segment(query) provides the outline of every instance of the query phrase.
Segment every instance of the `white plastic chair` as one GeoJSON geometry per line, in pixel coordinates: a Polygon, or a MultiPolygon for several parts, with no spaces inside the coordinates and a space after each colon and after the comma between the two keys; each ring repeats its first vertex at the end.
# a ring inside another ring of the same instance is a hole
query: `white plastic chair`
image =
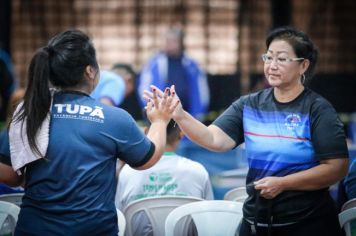
{"type": "MultiPolygon", "coordinates": [[[[7,217],[10,216],[14,223],[15,223],[14,227],[15,226],[18,219],[18,215],[20,211],[20,208],[16,205],[12,203],[8,202],[0,201],[0,230],[3,225],[7,217]]],[[[12,229],[12,232],[14,232],[14,229],[12,229]]]]}
{"type": "Polygon", "coordinates": [[[352,199],[351,199],[344,203],[341,210],[342,211],[355,207],[356,207],[356,198],[352,199]]]}
{"type": "Polygon", "coordinates": [[[341,211],[338,216],[341,227],[345,229],[346,235],[347,236],[355,235],[355,231],[353,235],[352,233],[351,226],[351,222],[354,221],[356,221],[356,199],[352,199],[348,201],[342,206],[342,207],[341,211]]]}
{"type": "Polygon", "coordinates": [[[12,193],[8,194],[4,194],[0,195],[0,201],[4,201],[13,203],[18,206],[20,206],[22,202],[22,198],[24,194],[25,193],[12,193]]]}
{"type": "MultiPolygon", "coordinates": [[[[133,236],[133,229],[132,220],[135,214],[142,211],[146,214],[148,219],[151,224],[154,236],[165,236],[165,221],[168,214],[174,209],[179,206],[189,203],[198,201],[202,201],[202,199],[194,197],[182,196],[156,196],[142,199],[131,202],[123,211],[127,221],[126,228],[126,236],[133,236]]],[[[188,222],[182,222],[184,225],[181,232],[187,232],[184,230],[188,230],[188,222]]]]}
{"type": "Polygon", "coordinates": [[[248,195],[246,191],[246,187],[238,187],[233,189],[232,189],[226,193],[225,192],[224,199],[225,200],[241,202],[243,203],[248,196],[248,195]]]}
{"type": "Polygon", "coordinates": [[[243,204],[241,202],[237,202],[220,200],[211,200],[207,201],[195,202],[178,207],[171,212],[167,217],[165,225],[166,236],[172,236],[176,235],[175,230],[177,223],[183,218],[187,216],[191,216],[195,224],[199,236],[234,236],[240,222],[243,217],[242,208],[243,204]]]}
{"type": "Polygon", "coordinates": [[[118,224],[119,228],[119,232],[118,236],[124,236],[126,225],[126,220],[124,214],[118,209],[116,209],[117,211],[118,224]]]}

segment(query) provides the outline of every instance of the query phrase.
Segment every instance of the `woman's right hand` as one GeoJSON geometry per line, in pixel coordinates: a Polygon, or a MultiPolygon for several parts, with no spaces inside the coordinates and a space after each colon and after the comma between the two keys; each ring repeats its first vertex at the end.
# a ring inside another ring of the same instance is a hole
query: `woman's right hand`
{"type": "Polygon", "coordinates": [[[146,110],[147,116],[151,123],[156,122],[162,122],[166,124],[168,124],[171,119],[172,119],[173,113],[179,103],[179,101],[173,99],[173,95],[169,93],[170,89],[168,88],[167,87],[164,93],[156,87],[152,87],[152,92],[144,93],[149,95],[145,98],[148,102],[147,103],[146,110]]]}
{"type": "Polygon", "coordinates": [[[154,101],[155,97],[155,92],[156,94],[156,98],[158,102],[163,101],[161,100],[165,98],[166,95],[167,102],[163,102],[162,104],[166,110],[171,112],[171,116],[174,120],[178,120],[183,117],[184,113],[184,110],[182,106],[179,98],[175,90],[175,86],[173,85],[169,88],[166,89],[165,92],[161,91],[157,86],[151,85],[152,92],[145,90],[143,96],[143,97],[149,104],[149,101],[154,101]]]}

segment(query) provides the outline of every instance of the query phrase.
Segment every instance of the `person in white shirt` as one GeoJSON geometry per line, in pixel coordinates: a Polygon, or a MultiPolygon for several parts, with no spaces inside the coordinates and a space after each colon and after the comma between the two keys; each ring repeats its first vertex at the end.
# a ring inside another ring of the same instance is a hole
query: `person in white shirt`
{"type": "MultiPolygon", "coordinates": [[[[115,200],[116,207],[124,212],[125,207],[132,201],[148,197],[156,196],[169,195],[191,196],[209,200],[214,199],[208,172],[201,164],[176,154],[175,151],[182,137],[179,127],[172,119],[167,127],[167,136],[165,152],[158,163],[146,170],[138,171],[133,169],[127,165],[124,165],[119,174],[118,181],[118,185],[115,200]]],[[[142,223],[142,218],[134,221],[140,224],[134,227],[135,230],[134,235],[152,235],[150,223],[142,223]]]]}

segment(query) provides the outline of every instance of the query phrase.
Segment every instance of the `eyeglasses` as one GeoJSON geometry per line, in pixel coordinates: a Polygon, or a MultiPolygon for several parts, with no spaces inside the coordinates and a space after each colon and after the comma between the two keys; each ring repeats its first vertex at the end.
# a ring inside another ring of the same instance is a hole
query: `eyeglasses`
{"type": "Polygon", "coordinates": [[[281,56],[277,57],[273,57],[272,55],[263,54],[262,56],[262,60],[263,60],[265,64],[271,64],[274,60],[277,64],[281,65],[285,65],[291,62],[296,61],[300,61],[306,59],[304,58],[290,58],[281,56]]]}

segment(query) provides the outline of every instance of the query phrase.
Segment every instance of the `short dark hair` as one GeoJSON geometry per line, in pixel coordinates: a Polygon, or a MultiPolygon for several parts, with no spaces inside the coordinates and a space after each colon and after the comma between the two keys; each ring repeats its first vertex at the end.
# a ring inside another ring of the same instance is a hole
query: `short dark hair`
{"type": "Polygon", "coordinates": [[[305,73],[306,78],[310,78],[313,76],[318,58],[318,51],[315,45],[306,33],[302,31],[289,26],[285,26],[276,28],[269,33],[266,39],[266,44],[267,50],[272,42],[272,41],[277,40],[283,40],[289,43],[292,47],[297,57],[308,59],[310,61],[310,65],[305,73]]]}
{"type": "Polygon", "coordinates": [[[112,70],[118,69],[119,70],[124,70],[131,75],[134,80],[136,78],[136,74],[131,65],[124,63],[117,63],[113,65],[112,70]]]}
{"type": "Polygon", "coordinates": [[[185,49],[184,41],[185,35],[183,30],[179,27],[175,27],[177,26],[169,28],[166,32],[165,35],[166,39],[169,35],[175,36],[173,37],[178,40],[180,46],[182,51],[186,50],[185,49]]]}
{"type": "MultiPolygon", "coordinates": [[[[173,119],[171,119],[167,126],[166,131],[167,132],[166,139],[167,144],[172,144],[177,140],[178,140],[180,135],[180,131],[181,131],[178,125],[173,119]]],[[[151,124],[147,116],[145,109],[142,114],[144,121],[147,125],[149,128],[151,124]]]]}
{"type": "Polygon", "coordinates": [[[167,128],[167,136],[166,140],[167,144],[172,144],[179,139],[180,135],[180,129],[178,125],[173,119],[168,123],[167,128]]]}

